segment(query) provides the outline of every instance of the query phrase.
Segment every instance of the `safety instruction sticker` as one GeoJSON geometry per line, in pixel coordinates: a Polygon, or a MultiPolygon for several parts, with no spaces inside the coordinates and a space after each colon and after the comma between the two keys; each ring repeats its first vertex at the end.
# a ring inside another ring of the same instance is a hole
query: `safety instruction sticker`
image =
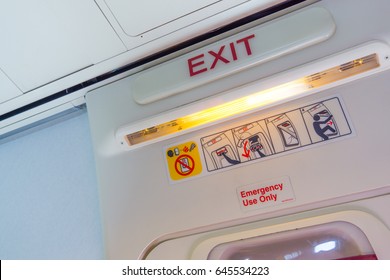
{"type": "Polygon", "coordinates": [[[289,111],[241,125],[230,129],[205,136],[200,139],[207,169],[210,172],[252,161],[258,161],[262,159],[294,150],[298,150],[305,147],[332,139],[343,137],[352,133],[350,125],[338,98],[336,97],[319,102],[289,111]]]}
{"type": "Polygon", "coordinates": [[[326,143],[330,140],[335,140],[352,134],[351,126],[349,121],[338,97],[334,97],[290,110],[281,112],[261,119],[255,120],[233,127],[207,135],[199,136],[190,141],[171,145],[164,149],[171,183],[178,182],[184,179],[207,175],[216,171],[239,166],[245,163],[252,163],[284,154],[315,146],[320,143],[326,143]]]}
{"type": "Polygon", "coordinates": [[[202,172],[202,165],[200,157],[198,145],[193,141],[188,141],[190,142],[183,143],[170,147],[166,149],[166,157],[169,173],[171,180],[179,180],[192,177],[197,175],[202,172]]]}
{"type": "Polygon", "coordinates": [[[294,201],[295,197],[291,185],[290,181],[288,177],[283,177],[281,178],[265,182],[256,183],[237,188],[237,195],[241,209],[244,211],[249,211],[281,204],[294,201]]]}

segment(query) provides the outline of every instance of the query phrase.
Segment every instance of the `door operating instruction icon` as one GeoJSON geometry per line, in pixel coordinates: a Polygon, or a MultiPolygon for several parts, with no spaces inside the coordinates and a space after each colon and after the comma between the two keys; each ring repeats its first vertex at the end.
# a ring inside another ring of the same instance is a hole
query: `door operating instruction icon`
{"type": "Polygon", "coordinates": [[[301,149],[323,141],[335,139],[344,136],[350,135],[352,131],[338,97],[334,97],[329,99],[320,101],[306,106],[293,109],[289,111],[282,112],[270,117],[258,119],[242,125],[201,137],[200,141],[205,160],[205,166],[209,172],[235,166],[250,161],[256,161],[289,151],[301,149]]]}
{"type": "Polygon", "coordinates": [[[339,96],[292,108],[269,116],[261,117],[254,115],[246,122],[236,124],[232,127],[226,126],[219,130],[214,128],[190,141],[170,145],[163,148],[166,159],[170,183],[175,183],[185,179],[209,175],[213,172],[236,167],[249,162],[260,162],[274,157],[278,155],[287,154],[311,147],[315,147],[317,143],[329,143],[353,134],[352,128],[339,96]]]}
{"type": "Polygon", "coordinates": [[[173,146],[166,149],[166,157],[170,178],[173,180],[179,180],[192,177],[197,175],[202,172],[202,166],[198,146],[193,140],[188,142],[184,143],[173,146]]]}

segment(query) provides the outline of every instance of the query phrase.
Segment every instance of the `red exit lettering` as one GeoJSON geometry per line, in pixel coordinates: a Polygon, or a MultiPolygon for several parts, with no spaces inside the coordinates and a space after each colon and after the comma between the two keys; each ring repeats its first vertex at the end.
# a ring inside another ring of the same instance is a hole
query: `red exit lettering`
{"type": "Polygon", "coordinates": [[[210,70],[212,70],[216,67],[218,63],[228,64],[232,61],[235,61],[239,59],[237,52],[237,47],[243,45],[247,56],[252,55],[252,51],[250,43],[250,40],[256,36],[253,34],[226,45],[222,45],[216,52],[212,50],[207,52],[188,59],[188,65],[190,76],[192,77],[210,70]],[[205,59],[204,59],[206,55],[211,56],[213,61],[210,66],[206,65],[205,59]]]}

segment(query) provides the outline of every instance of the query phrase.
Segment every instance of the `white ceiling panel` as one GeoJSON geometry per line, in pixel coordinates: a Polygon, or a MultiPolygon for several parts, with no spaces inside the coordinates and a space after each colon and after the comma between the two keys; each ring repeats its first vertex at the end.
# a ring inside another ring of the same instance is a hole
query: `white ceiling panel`
{"type": "Polygon", "coordinates": [[[126,49],[97,6],[94,1],[64,0],[15,0],[3,2],[0,11],[0,36],[2,40],[0,47],[0,66],[3,70],[16,84],[22,91],[26,92],[109,58],[125,51],[126,49]]]}
{"type": "Polygon", "coordinates": [[[115,30],[130,51],[142,45],[143,46],[151,42],[163,48],[170,46],[173,39],[178,43],[211,31],[238,19],[289,0],[199,0],[195,1],[171,0],[158,1],[154,0],[95,0],[115,30]]]}
{"type": "Polygon", "coordinates": [[[22,92],[16,87],[14,83],[13,84],[1,69],[0,70],[0,103],[2,103],[18,96],[22,94],[22,92]]]}
{"type": "Polygon", "coordinates": [[[125,33],[129,36],[137,36],[172,21],[203,9],[208,6],[223,1],[221,0],[208,0],[186,1],[184,6],[182,0],[166,0],[162,1],[148,0],[137,1],[136,5],[134,5],[134,1],[112,0],[104,0],[114,14],[125,33]]]}

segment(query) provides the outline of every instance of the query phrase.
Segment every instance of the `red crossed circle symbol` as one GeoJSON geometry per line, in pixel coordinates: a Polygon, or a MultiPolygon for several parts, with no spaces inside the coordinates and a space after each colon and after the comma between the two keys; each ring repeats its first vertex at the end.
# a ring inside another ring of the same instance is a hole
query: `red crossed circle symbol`
{"type": "Polygon", "coordinates": [[[178,157],[175,162],[175,169],[178,174],[182,176],[187,176],[191,174],[194,170],[195,166],[195,162],[193,158],[191,156],[187,155],[182,155],[178,157]],[[189,161],[185,161],[186,158],[189,161]]]}

